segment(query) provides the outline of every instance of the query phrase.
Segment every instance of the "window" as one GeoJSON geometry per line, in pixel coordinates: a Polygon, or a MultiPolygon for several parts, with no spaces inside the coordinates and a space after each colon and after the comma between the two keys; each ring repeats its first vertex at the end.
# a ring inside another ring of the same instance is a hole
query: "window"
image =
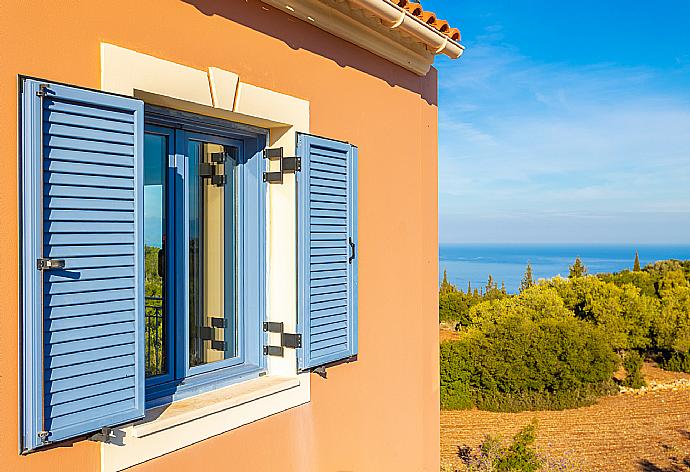
{"type": "Polygon", "coordinates": [[[263,292],[262,268],[254,254],[262,254],[265,239],[263,233],[262,184],[259,180],[260,149],[266,136],[260,131],[189,114],[151,107],[147,108],[144,144],[144,194],[145,316],[146,405],[173,400],[224,382],[259,375],[265,364],[261,346],[263,314],[259,294],[263,292]]]}
{"type": "MultiPolygon", "coordinates": [[[[22,450],[30,451],[52,443],[141,419],[146,409],[268,373],[266,355],[282,355],[284,348],[297,350],[295,372],[304,372],[319,366],[353,358],[357,353],[357,148],[346,143],[300,133],[292,168],[297,171],[297,186],[293,189],[297,210],[296,270],[298,310],[297,333],[280,337],[282,346],[270,346],[264,329],[267,262],[267,163],[263,156],[268,134],[262,129],[213,118],[148,106],[136,99],[33,79],[21,80],[21,169],[22,401],[21,424],[22,450]]],[[[273,320],[265,328],[273,331],[283,324],[273,320]]]]}

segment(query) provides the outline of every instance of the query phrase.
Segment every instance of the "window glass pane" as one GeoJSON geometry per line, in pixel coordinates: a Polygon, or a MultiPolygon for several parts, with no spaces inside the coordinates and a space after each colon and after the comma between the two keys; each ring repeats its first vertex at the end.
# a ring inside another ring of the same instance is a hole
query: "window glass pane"
{"type": "Polygon", "coordinates": [[[234,287],[235,283],[234,255],[235,251],[234,198],[233,166],[230,160],[224,161],[226,147],[217,144],[190,141],[188,146],[189,168],[188,181],[189,189],[189,229],[190,233],[189,250],[189,361],[191,367],[232,358],[237,355],[237,330],[234,287]]]}
{"type": "Polygon", "coordinates": [[[167,328],[165,294],[165,244],[166,238],[165,191],[166,183],[165,172],[167,167],[168,145],[167,136],[146,133],[144,141],[144,234],[145,256],[145,340],[146,376],[153,376],[167,373],[166,361],[167,343],[166,334],[167,328]]]}

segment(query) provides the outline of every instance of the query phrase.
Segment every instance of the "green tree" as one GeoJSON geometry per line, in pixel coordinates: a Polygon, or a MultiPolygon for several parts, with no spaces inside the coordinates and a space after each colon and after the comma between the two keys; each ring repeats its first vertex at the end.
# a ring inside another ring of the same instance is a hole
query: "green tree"
{"type": "Polygon", "coordinates": [[[633,270],[634,272],[638,272],[641,270],[640,265],[639,255],[637,249],[635,252],[635,256],[633,270]]]}
{"type": "Polygon", "coordinates": [[[569,268],[569,278],[576,278],[585,276],[587,273],[587,269],[582,261],[579,256],[575,260],[574,264],[569,268]]]}
{"type": "Polygon", "coordinates": [[[533,277],[533,273],[530,261],[528,262],[519,289],[520,293],[531,287],[535,285],[533,277]]]}
{"type": "Polygon", "coordinates": [[[488,275],[488,280],[485,289],[485,293],[487,293],[487,294],[491,291],[496,288],[495,282],[491,274],[488,275]]]}
{"type": "Polygon", "coordinates": [[[440,290],[440,294],[444,294],[454,292],[458,291],[457,290],[457,289],[453,284],[448,281],[447,274],[447,272],[444,268],[442,283],[441,281],[440,290]]]}

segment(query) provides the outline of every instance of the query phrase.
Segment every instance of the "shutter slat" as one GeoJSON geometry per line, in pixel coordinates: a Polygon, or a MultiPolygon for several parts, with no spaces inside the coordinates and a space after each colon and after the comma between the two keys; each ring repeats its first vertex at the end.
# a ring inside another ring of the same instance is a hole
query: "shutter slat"
{"type": "Polygon", "coordinates": [[[320,226],[321,225],[329,227],[341,228],[341,230],[347,228],[347,217],[337,216],[333,216],[321,217],[312,216],[311,221],[312,225],[320,226]]]}
{"type": "Polygon", "coordinates": [[[105,370],[134,364],[134,358],[132,355],[132,344],[121,344],[116,346],[107,346],[100,349],[95,349],[89,352],[89,360],[85,362],[83,354],[79,352],[50,357],[50,359],[46,359],[46,380],[56,380],[99,372],[105,370]]]}
{"type": "Polygon", "coordinates": [[[74,114],[80,116],[88,116],[100,118],[117,123],[121,122],[134,124],[135,122],[132,112],[124,112],[110,108],[86,106],[81,104],[62,100],[58,101],[47,98],[43,101],[44,110],[51,112],[61,112],[74,114]]]}
{"type": "Polygon", "coordinates": [[[55,429],[54,434],[58,435],[61,429],[67,429],[83,422],[85,415],[92,415],[91,418],[95,418],[96,420],[107,421],[106,419],[123,411],[127,411],[135,408],[135,403],[134,392],[132,392],[132,396],[128,399],[87,409],[79,410],[74,413],[57,417],[51,421],[51,427],[55,429]]]}
{"type": "Polygon", "coordinates": [[[73,162],[69,162],[57,160],[45,160],[44,170],[51,172],[58,172],[70,174],[76,174],[91,175],[113,177],[133,178],[134,168],[123,166],[112,166],[100,164],[73,162]]]}
{"type": "Polygon", "coordinates": [[[315,169],[322,170],[328,170],[334,172],[341,172],[345,174],[347,173],[347,162],[340,159],[338,159],[314,155],[311,162],[314,166],[315,169]]]}
{"type": "Polygon", "coordinates": [[[75,184],[73,185],[44,185],[44,195],[52,197],[74,197],[97,198],[101,198],[106,197],[110,199],[115,199],[134,200],[134,191],[120,188],[111,188],[105,193],[103,188],[82,186],[75,184]]]}
{"type": "Polygon", "coordinates": [[[331,329],[329,326],[339,322],[347,323],[349,322],[348,317],[347,310],[342,309],[333,310],[334,314],[322,317],[312,317],[310,320],[310,325],[316,332],[320,328],[327,327],[327,329],[331,329]]]}
{"type": "Polygon", "coordinates": [[[126,378],[115,379],[99,384],[86,386],[73,389],[67,391],[57,392],[46,396],[46,401],[49,406],[53,406],[98,395],[120,390],[126,388],[131,387],[131,379],[126,378]]]}
{"type": "Polygon", "coordinates": [[[115,131],[132,135],[134,134],[134,126],[132,122],[120,122],[110,119],[106,119],[60,112],[46,110],[43,115],[44,123],[53,123],[72,126],[110,131],[115,131]]]}
{"type": "Polygon", "coordinates": [[[85,258],[91,256],[134,256],[134,246],[131,244],[101,244],[95,246],[91,245],[65,245],[45,246],[44,253],[47,257],[58,258],[85,258]]]}
{"type": "Polygon", "coordinates": [[[68,210],[58,210],[50,209],[44,212],[44,218],[49,221],[94,221],[96,222],[105,220],[123,222],[130,222],[133,218],[132,212],[127,211],[87,210],[70,209],[68,210]]]}
{"type": "Polygon", "coordinates": [[[342,264],[342,268],[346,270],[347,268],[347,256],[343,255],[317,255],[313,254],[311,258],[311,262],[312,266],[316,265],[327,264],[342,264]]]}
{"type": "MultiPolygon", "coordinates": [[[[133,178],[116,176],[111,177],[99,175],[82,175],[78,176],[71,174],[58,172],[54,172],[47,170],[44,174],[44,183],[48,185],[71,185],[77,182],[83,186],[97,187],[101,189],[122,189],[126,190],[133,189],[134,183],[133,178]]],[[[108,194],[101,193],[101,197],[108,194]]],[[[105,169],[102,165],[100,169],[105,169]]],[[[84,169],[85,174],[87,169],[84,169]]],[[[118,174],[121,172],[118,169],[118,174]]]]}
{"type": "Polygon", "coordinates": [[[85,315],[97,315],[114,312],[134,310],[135,302],[133,298],[126,298],[114,301],[106,301],[100,300],[95,303],[88,303],[77,305],[70,305],[50,307],[48,305],[44,310],[44,316],[48,319],[56,319],[68,317],[79,317],[85,315]]]}
{"type": "MultiPolygon", "coordinates": [[[[58,246],[81,247],[88,245],[89,243],[98,244],[100,248],[113,247],[131,247],[134,242],[134,236],[130,233],[101,233],[83,234],[54,233],[44,235],[44,242],[47,246],[49,251],[58,246]]],[[[94,255],[100,255],[101,253],[96,251],[94,255]]]]}
{"type": "Polygon", "coordinates": [[[347,218],[347,211],[340,206],[342,205],[334,205],[333,208],[319,208],[314,205],[313,204],[310,214],[311,217],[330,217],[347,218]]]}
{"type": "Polygon", "coordinates": [[[80,127],[52,122],[49,120],[44,123],[43,130],[45,134],[52,136],[58,136],[71,138],[77,136],[81,139],[85,140],[98,141],[123,144],[131,146],[134,144],[134,136],[130,133],[123,133],[113,129],[107,130],[84,127],[80,127]]]}
{"type": "Polygon", "coordinates": [[[342,303],[340,304],[336,304],[336,306],[330,307],[311,307],[310,312],[310,320],[316,320],[328,317],[347,314],[347,304],[342,303]]]}
{"type": "Polygon", "coordinates": [[[311,254],[314,256],[325,256],[329,255],[340,256],[340,257],[348,255],[348,249],[345,245],[340,247],[315,248],[313,246],[311,249],[311,254]]]}
{"type": "Polygon", "coordinates": [[[67,294],[49,295],[44,295],[44,305],[47,307],[52,307],[72,305],[79,305],[97,302],[101,302],[128,299],[134,299],[137,290],[131,289],[116,289],[114,290],[103,290],[86,292],[79,294],[71,293],[67,294]]]}
{"type": "Polygon", "coordinates": [[[334,143],[333,147],[324,145],[312,144],[310,151],[310,157],[316,160],[319,160],[323,158],[327,158],[334,159],[344,165],[348,165],[348,151],[343,149],[350,146],[343,143],[334,143]],[[343,144],[345,146],[339,146],[339,144],[343,144]]]}
{"type": "Polygon", "coordinates": [[[334,185],[338,187],[347,188],[347,175],[339,173],[316,170],[317,169],[313,168],[311,173],[312,183],[321,182],[327,185],[334,185]],[[326,182],[334,182],[330,184],[326,182]]]}
{"type": "Polygon", "coordinates": [[[77,328],[84,328],[124,322],[135,322],[135,316],[134,311],[121,311],[117,312],[112,312],[89,316],[60,318],[53,319],[47,318],[44,322],[45,331],[56,331],[69,330],[77,328]]]}
{"type": "Polygon", "coordinates": [[[338,268],[331,270],[310,270],[310,280],[312,281],[330,279],[337,277],[348,277],[347,270],[338,268]]]}
{"type": "Polygon", "coordinates": [[[344,239],[336,239],[328,241],[319,241],[312,239],[309,243],[309,247],[312,249],[331,248],[348,247],[347,239],[343,238],[344,239]]]}
{"type": "Polygon", "coordinates": [[[55,161],[62,161],[92,164],[99,164],[113,166],[130,167],[134,167],[134,159],[130,156],[125,156],[73,150],[68,149],[52,148],[47,147],[44,151],[45,157],[55,161]]]}
{"type": "Polygon", "coordinates": [[[334,331],[334,330],[347,329],[347,319],[342,314],[343,318],[336,321],[336,317],[333,318],[333,320],[326,320],[330,322],[326,322],[325,320],[320,320],[322,324],[316,325],[312,325],[311,335],[317,335],[322,333],[334,331]]]}
{"type": "Polygon", "coordinates": [[[129,332],[110,335],[105,335],[101,337],[65,342],[58,344],[45,345],[44,349],[47,355],[52,356],[91,350],[100,347],[115,346],[113,345],[132,343],[135,341],[135,332],[129,332]]]}
{"type": "Polygon", "coordinates": [[[125,156],[134,156],[133,146],[129,145],[87,140],[75,138],[70,138],[59,136],[55,136],[48,134],[44,134],[44,145],[50,147],[80,151],[94,152],[110,154],[115,154],[125,156]]]}
{"type": "Polygon", "coordinates": [[[347,340],[348,330],[346,326],[338,328],[336,325],[326,325],[322,329],[320,333],[311,332],[311,339],[312,347],[318,348],[319,343],[325,344],[329,341],[334,341],[330,344],[339,343],[347,340]],[[330,329],[325,329],[326,326],[330,329]]]}
{"type": "Polygon", "coordinates": [[[320,181],[317,183],[313,183],[310,187],[311,192],[313,192],[315,199],[319,199],[323,195],[334,196],[338,196],[347,197],[347,190],[344,185],[332,185],[324,181],[320,181]]]}
{"type": "Polygon", "coordinates": [[[347,292],[347,279],[339,281],[328,284],[324,284],[320,286],[311,285],[310,294],[313,296],[321,294],[326,294],[335,293],[343,291],[347,292]]]}
{"type": "Polygon", "coordinates": [[[60,420],[69,421],[74,420],[66,420],[66,417],[78,412],[82,412],[86,410],[92,410],[98,407],[103,407],[119,401],[133,399],[134,393],[131,380],[126,387],[112,392],[89,396],[72,401],[50,405],[51,396],[47,396],[46,401],[46,412],[54,418],[53,423],[60,420]]]}
{"type": "Polygon", "coordinates": [[[318,279],[311,279],[310,285],[312,290],[319,289],[317,288],[332,286],[338,284],[347,284],[347,276],[341,277],[333,277],[318,279]]]}
{"type": "MultiPolygon", "coordinates": [[[[125,378],[133,379],[135,375],[135,369],[133,359],[130,358],[128,365],[106,370],[105,369],[78,376],[70,376],[60,379],[48,381],[46,385],[46,394],[52,394],[90,385],[97,385],[114,379],[125,378]]],[[[80,368],[76,367],[77,371],[80,368]]]]}
{"type": "Polygon", "coordinates": [[[120,333],[126,333],[133,332],[135,328],[133,320],[125,322],[114,322],[102,325],[75,328],[57,331],[52,331],[46,330],[44,337],[44,342],[53,346],[63,343],[101,337],[104,330],[108,331],[110,337],[120,333]]]}
{"type": "Polygon", "coordinates": [[[76,269],[66,264],[64,270],[55,270],[51,271],[44,276],[47,282],[70,282],[90,280],[126,277],[134,277],[136,270],[133,265],[127,266],[103,266],[98,268],[84,269],[76,269]]]}
{"type": "Polygon", "coordinates": [[[331,208],[334,208],[347,209],[341,205],[347,204],[347,196],[341,195],[337,195],[326,193],[318,193],[314,192],[309,195],[309,200],[310,204],[318,208],[324,205],[331,205],[331,208]],[[332,204],[336,204],[335,206],[332,204]]]}
{"type": "Polygon", "coordinates": [[[102,198],[97,199],[81,198],[55,197],[49,197],[44,200],[44,207],[50,209],[79,209],[83,210],[134,211],[134,202],[130,200],[113,200],[102,198]]]}
{"type": "Polygon", "coordinates": [[[44,224],[44,231],[48,233],[126,233],[132,236],[134,229],[134,222],[74,222],[52,221],[46,221],[44,224]]]}
{"type": "Polygon", "coordinates": [[[126,256],[75,257],[65,258],[65,270],[70,271],[93,268],[108,267],[131,266],[135,266],[135,259],[133,255],[126,256]]]}
{"type": "Polygon", "coordinates": [[[121,289],[134,288],[134,280],[132,276],[130,278],[120,278],[96,280],[74,281],[56,283],[58,282],[47,283],[43,293],[53,296],[63,294],[75,294],[76,298],[87,292],[98,291],[100,292],[105,291],[121,289]]]}
{"type": "Polygon", "coordinates": [[[340,355],[340,352],[347,349],[347,338],[341,338],[337,340],[329,340],[317,343],[316,345],[311,347],[312,355],[315,357],[325,357],[333,355],[340,355]]]}

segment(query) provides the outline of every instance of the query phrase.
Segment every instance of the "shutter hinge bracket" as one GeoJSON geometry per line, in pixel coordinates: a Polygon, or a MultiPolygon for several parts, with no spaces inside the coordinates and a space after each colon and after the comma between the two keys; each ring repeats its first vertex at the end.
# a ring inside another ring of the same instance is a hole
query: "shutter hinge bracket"
{"type": "Polygon", "coordinates": [[[42,430],[44,431],[39,431],[37,434],[38,438],[44,443],[46,443],[50,442],[48,439],[50,432],[48,431],[42,430]]]}
{"type": "Polygon", "coordinates": [[[58,259],[38,258],[37,261],[37,269],[41,271],[47,270],[64,269],[65,267],[65,259],[58,259]]]}
{"type": "Polygon", "coordinates": [[[114,437],[112,428],[108,427],[103,427],[100,432],[96,433],[89,437],[89,440],[94,441],[106,443],[110,443],[110,442],[114,437]]]}
{"type": "Polygon", "coordinates": [[[264,182],[282,184],[284,174],[289,172],[293,173],[301,171],[301,157],[285,157],[283,154],[283,147],[280,148],[270,148],[264,149],[263,156],[264,154],[264,159],[271,160],[278,160],[279,164],[278,171],[264,172],[263,177],[264,182]]]}
{"type": "Polygon", "coordinates": [[[226,182],[226,176],[221,174],[217,174],[217,165],[214,163],[200,163],[199,168],[199,174],[203,179],[209,178],[212,184],[218,187],[224,186],[226,182]]]}
{"type": "Polygon", "coordinates": [[[210,162],[201,162],[199,166],[199,175],[204,179],[210,179],[211,184],[222,188],[227,182],[226,175],[220,174],[218,172],[218,165],[225,165],[226,161],[236,159],[236,148],[230,147],[224,147],[224,151],[210,153],[210,162]]]}
{"type": "Polygon", "coordinates": [[[278,333],[281,335],[281,346],[276,346],[268,345],[263,348],[264,355],[283,357],[285,348],[293,349],[302,348],[302,334],[284,333],[284,324],[281,322],[263,322],[263,332],[278,333]]]}
{"type": "Polygon", "coordinates": [[[47,84],[39,84],[39,89],[36,93],[37,96],[40,97],[45,97],[47,96],[49,91],[48,86],[47,84]]]}

